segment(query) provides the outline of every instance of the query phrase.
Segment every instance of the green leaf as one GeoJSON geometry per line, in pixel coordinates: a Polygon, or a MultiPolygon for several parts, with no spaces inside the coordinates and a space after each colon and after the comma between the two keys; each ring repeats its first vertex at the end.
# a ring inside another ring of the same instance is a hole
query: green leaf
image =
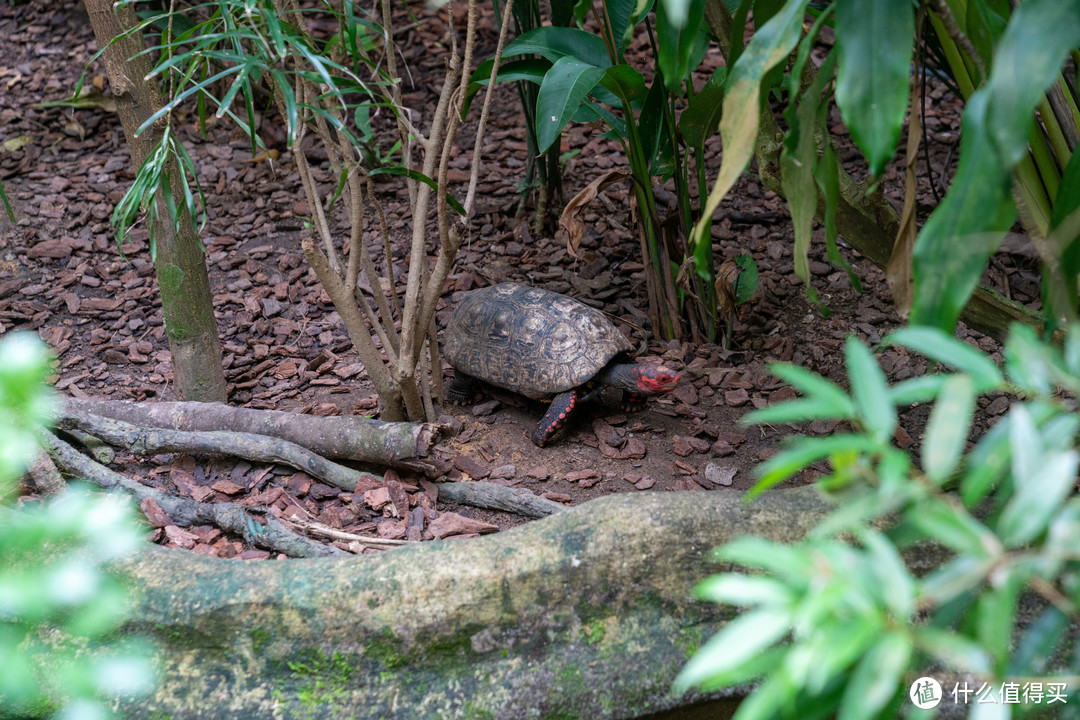
{"type": "Polygon", "coordinates": [[[834,383],[800,366],[787,363],[772,363],[767,366],[770,372],[808,397],[820,400],[835,408],[836,419],[849,419],[855,415],[855,407],[851,399],[844,390],[834,383]]]}
{"type": "Polygon", "coordinates": [[[837,720],[859,720],[875,717],[896,693],[902,681],[912,654],[912,640],[907,634],[899,632],[887,632],[879,638],[859,662],[847,683],[837,720]]]}
{"type": "Polygon", "coordinates": [[[897,406],[904,406],[919,403],[929,402],[938,396],[944,383],[951,376],[942,374],[918,376],[909,380],[903,381],[889,388],[890,401],[897,406]]]}
{"type": "Polygon", "coordinates": [[[943,484],[954,470],[963,454],[971,426],[976,399],[975,388],[969,375],[956,374],[945,380],[928,422],[921,452],[922,467],[928,478],[937,485],[943,484]]]}
{"type": "Polygon", "coordinates": [[[637,101],[646,95],[649,91],[644,78],[639,71],[629,65],[622,64],[612,66],[607,69],[600,81],[604,86],[627,104],[637,101]]]}
{"type": "Polygon", "coordinates": [[[750,300],[756,291],[758,283],[758,269],[752,255],[742,254],[734,258],[735,263],[742,269],[735,283],[735,305],[742,304],[750,300]]]}
{"type": "Polygon", "coordinates": [[[553,145],[580,105],[605,74],[605,68],[597,67],[572,57],[564,57],[557,60],[545,76],[537,98],[536,126],[538,151],[543,154],[553,145]]]}
{"type": "Polygon", "coordinates": [[[813,569],[808,567],[806,551],[756,536],[743,536],[735,539],[711,551],[710,560],[714,562],[722,562],[735,563],[742,566],[759,568],[782,577],[789,585],[813,575],[813,569]]]}
{"type": "Polygon", "coordinates": [[[807,0],[794,0],[788,3],[757,32],[730,72],[720,127],[724,150],[719,174],[691,234],[691,248],[696,249],[700,243],[711,242],[711,220],[714,212],[748,164],[752,156],[758,130],[762,79],[769,70],[786,59],[798,42],[807,0]]]}
{"type": "Polygon", "coordinates": [[[789,588],[780,582],[771,578],[734,573],[726,573],[709,577],[694,588],[694,596],[699,599],[745,607],[760,605],[769,605],[782,606],[792,602],[793,594],[789,588]]]}
{"type": "Polygon", "coordinates": [[[837,104],[856,144],[868,159],[871,174],[877,178],[894,155],[907,106],[910,71],[915,30],[914,8],[910,0],[837,0],[836,19],[836,44],[840,57],[837,75],[836,98],[837,104]]]}
{"type": "Polygon", "coordinates": [[[920,353],[926,357],[970,375],[977,393],[983,393],[1001,387],[1003,380],[1000,370],[986,354],[955,338],[946,332],[936,327],[916,327],[912,325],[890,334],[883,341],[883,345],[900,345],[920,353]]]}
{"type": "Polygon", "coordinates": [[[572,57],[590,65],[605,68],[612,64],[603,41],[598,35],[575,28],[544,26],[526,32],[516,38],[505,47],[503,55],[503,59],[525,54],[537,54],[553,63],[564,57],[572,57]]]}
{"type": "Polygon", "coordinates": [[[1011,458],[1009,443],[1009,418],[1005,417],[988,430],[979,441],[968,457],[967,470],[961,482],[961,497],[967,507],[972,507],[985,498],[991,487],[1001,479],[1008,468],[1011,458]]]}
{"type": "MultiPolygon", "coordinates": [[[[416,170],[409,169],[399,166],[392,166],[373,169],[369,174],[373,176],[382,174],[403,176],[424,183],[433,189],[438,190],[438,186],[435,180],[416,170]]],[[[458,213],[463,216],[466,214],[462,204],[447,191],[446,198],[447,204],[458,213]]]]}
{"type": "Polygon", "coordinates": [[[870,350],[855,337],[849,336],[846,342],[845,349],[846,366],[857,411],[864,427],[874,441],[880,444],[889,442],[896,427],[897,417],[896,411],[891,401],[885,376],[870,350]]]}
{"type": "Polygon", "coordinates": [[[789,630],[791,619],[789,613],[770,609],[745,613],[730,622],[703,646],[701,650],[687,663],[674,681],[674,691],[679,694],[707,680],[714,675],[727,672],[752,659],[786,634],[789,630]]]}
{"type": "Polygon", "coordinates": [[[1016,218],[1016,210],[1010,194],[1012,170],[1028,150],[1028,140],[1033,129],[1033,111],[1043,97],[1044,90],[1055,80],[1064,58],[1080,36],[1080,5],[1073,0],[1035,0],[1018,5],[999,43],[988,83],[969,98],[964,114],[959,166],[947,195],[930,216],[919,235],[913,252],[914,304],[909,320],[913,324],[930,324],[951,330],[982,274],[988,258],[996,250],[1003,235],[1016,218]]]}
{"type": "Polygon", "coordinates": [[[994,659],[996,668],[1000,671],[1004,669],[1008,660],[1016,611],[1017,596],[1023,584],[1014,576],[1010,576],[1004,571],[996,575],[994,583],[981,594],[975,605],[975,619],[977,631],[977,638],[983,648],[987,649],[994,659]]]}
{"type": "MultiPolygon", "coordinates": [[[[551,61],[541,58],[526,58],[502,63],[500,67],[496,78],[496,82],[525,81],[540,85],[552,65],[551,61]]],[[[466,115],[473,99],[478,91],[489,84],[493,60],[488,60],[478,66],[470,81],[462,109],[462,118],[466,115]]]]}
{"type": "Polygon", "coordinates": [[[916,645],[949,667],[954,670],[979,674],[988,674],[992,672],[990,658],[986,651],[976,643],[955,634],[931,628],[916,628],[915,635],[916,645]]]}
{"type": "Polygon", "coordinates": [[[858,531],[859,540],[868,550],[872,559],[871,572],[878,578],[881,597],[892,614],[898,621],[905,622],[911,617],[915,609],[915,582],[895,546],[881,533],[875,530],[863,528],[858,531]]]}
{"type": "Polygon", "coordinates": [[[661,0],[656,9],[657,63],[667,89],[672,93],[681,94],[682,82],[702,60],[706,41],[703,25],[706,0],[661,0]],[[673,10],[681,16],[672,14],[673,10]]]}
{"type": "Polygon", "coordinates": [[[622,62],[626,41],[631,37],[637,4],[637,0],[604,0],[604,9],[610,24],[609,31],[614,42],[616,54],[615,62],[622,62]]]}
{"type": "Polygon", "coordinates": [[[1008,375],[1019,388],[1034,395],[1048,395],[1052,390],[1052,375],[1064,376],[1068,374],[1057,351],[1039,340],[1034,329],[1029,326],[1017,323],[1012,327],[1004,349],[1004,356],[1008,375]]]}
{"type": "Polygon", "coordinates": [[[1045,671],[1057,648],[1065,636],[1065,631],[1069,624],[1069,617],[1056,607],[1049,605],[1042,612],[1027,628],[1017,645],[1015,651],[1011,653],[1007,667],[1006,675],[1038,675],[1045,671]]]}
{"type": "Polygon", "coordinates": [[[999,523],[999,532],[1003,542],[1010,547],[1019,547],[1029,542],[1044,531],[1052,516],[1072,490],[1080,463],[1080,455],[1074,450],[1063,452],[1057,451],[1039,452],[1041,444],[1029,414],[1023,406],[1016,406],[1010,413],[1010,436],[1013,465],[1012,471],[1015,493],[1003,509],[999,523]]]}
{"type": "Polygon", "coordinates": [[[707,87],[690,99],[687,107],[680,116],[678,123],[680,132],[687,145],[694,149],[700,149],[704,147],[705,141],[715,133],[720,122],[724,92],[723,87],[707,87]]]}
{"type": "Polygon", "coordinates": [[[959,553],[963,553],[974,558],[988,557],[991,553],[991,549],[998,546],[996,538],[988,528],[969,514],[961,507],[952,504],[943,499],[930,497],[920,504],[912,507],[906,512],[906,518],[910,523],[930,537],[959,553]]]}
{"type": "Polygon", "coordinates": [[[787,479],[807,466],[821,459],[839,454],[871,453],[879,448],[879,443],[861,434],[840,434],[827,437],[798,437],[791,441],[790,445],[755,468],[754,473],[760,480],[746,495],[750,499],[772,486],[787,479]]]}

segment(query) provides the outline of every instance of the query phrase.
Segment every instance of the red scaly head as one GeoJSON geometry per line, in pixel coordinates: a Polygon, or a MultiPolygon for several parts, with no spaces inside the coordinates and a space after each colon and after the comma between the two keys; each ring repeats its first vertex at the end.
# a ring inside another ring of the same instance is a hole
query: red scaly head
{"type": "Polygon", "coordinates": [[[662,365],[642,363],[633,368],[632,373],[640,392],[647,394],[659,394],[672,391],[678,384],[680,377],[677,372],[662,365]]]}

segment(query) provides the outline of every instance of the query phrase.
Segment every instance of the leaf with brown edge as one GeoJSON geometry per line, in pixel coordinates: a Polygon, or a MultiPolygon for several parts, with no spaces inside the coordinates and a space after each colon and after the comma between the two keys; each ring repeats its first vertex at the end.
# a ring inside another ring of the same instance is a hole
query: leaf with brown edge
{"type": "Polygon", "coordinates": [[[630,172],[623,170],[611,170],[590,183],[571,199],[567,203],[558,223],[567,233],[567,250],[573,257],[579,257],[578,252],[583,234],[585,225],[581,217],[585,209],[597,196],[600,192],[613,184],[630,178],[630,172]]]}

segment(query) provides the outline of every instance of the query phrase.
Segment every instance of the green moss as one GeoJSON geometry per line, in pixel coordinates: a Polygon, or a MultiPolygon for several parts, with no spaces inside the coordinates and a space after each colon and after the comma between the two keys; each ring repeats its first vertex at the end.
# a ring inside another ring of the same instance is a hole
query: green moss
{"type": "Polygon", "coordinates": [[[584,631],[588,642],[594,645],[603,641],[606,635],[607,628],[604,620],[597,619],[586,625],[584,631]]]}
{"type": "Polygon", "coordinates": [[[484,708],[478,706],[471,702],[467,702],[464,708],[464,715],[467,720],[494,720],[495,716],[493,712],[484,708]]]}
{"type": "Polygon", "coordinates": [[[353,664],[345,654],[338,653],[328,656],[320,650],[304,650],[286,662],[288,667],[299,682],[294,691],[294,697],[308,712],[311,717],[325,717],[329,711],[331,715],[338,714],[331,711],[343,709],[353,689],[353,664]]]}
{"type": "Polygon", "coordinates": [[[270,642],[272,638],[271,633],[263,628],[254,628],[248,633],[252,643],[252,650],[257,654],[261,654],[261,652],[270,642]]]}

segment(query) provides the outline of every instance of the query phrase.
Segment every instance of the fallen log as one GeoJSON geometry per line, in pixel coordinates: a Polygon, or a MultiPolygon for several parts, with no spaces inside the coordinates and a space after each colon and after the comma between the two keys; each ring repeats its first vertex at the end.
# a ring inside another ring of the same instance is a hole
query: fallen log
{"type": "Polygon", "coordinates": [[[304,447],[322,456],[412,469],[433,477],[445,471],[446,465],[430,455],[432,448],[446,431],[442,426],[430,423],[389,423],[358,416],[317,416],[278,411],[238,408],[217,403],[183,402],[142,403],[93,399],[65,398],[63,407],[55,419],[58,423],[64,417],[68,408],[141,426],[196,432],[229,430],[278,437],[304,447]]]}
{"type": "Polygon", "coordinates": [[[821,518],[827,507],[813,488],[772,492],[748,504],[738,492],[637,493],[607,496],[509,531],[475,539],[414,543],[371,556],[239,564],[155,546],[125,565],[140,590],[126,634],[150,633],[156,639],[161,683],[153,697],[120,704],[125,717],[244,718],[483,718],[514,720],[527,717],[632,718],[700,701],[703,695],[671,696],[671,681],[682,666],[736,612],[692,599],[691,588],[719,568],[708,561],[709,549],[736,536],[754,534],[789,542],[799,539],[821,518]]]}
{"type": "Polygon", "coordinates": [[[68,406],[56,426],[65,431],[76,429],[118,447],[123,447],[138,455],[151,455],[159,453],[196,452],[239,457],[256,462],[284,464],[304,472],[319,480],[345,490],[363,492],[384,485],[380,476],[360,471],[329,461],[301,446],[280,438],[243,432],[223,431],[180,431],[163,428],[143,427],[119,420],[90,414],[80,409],[68,406]]]}

